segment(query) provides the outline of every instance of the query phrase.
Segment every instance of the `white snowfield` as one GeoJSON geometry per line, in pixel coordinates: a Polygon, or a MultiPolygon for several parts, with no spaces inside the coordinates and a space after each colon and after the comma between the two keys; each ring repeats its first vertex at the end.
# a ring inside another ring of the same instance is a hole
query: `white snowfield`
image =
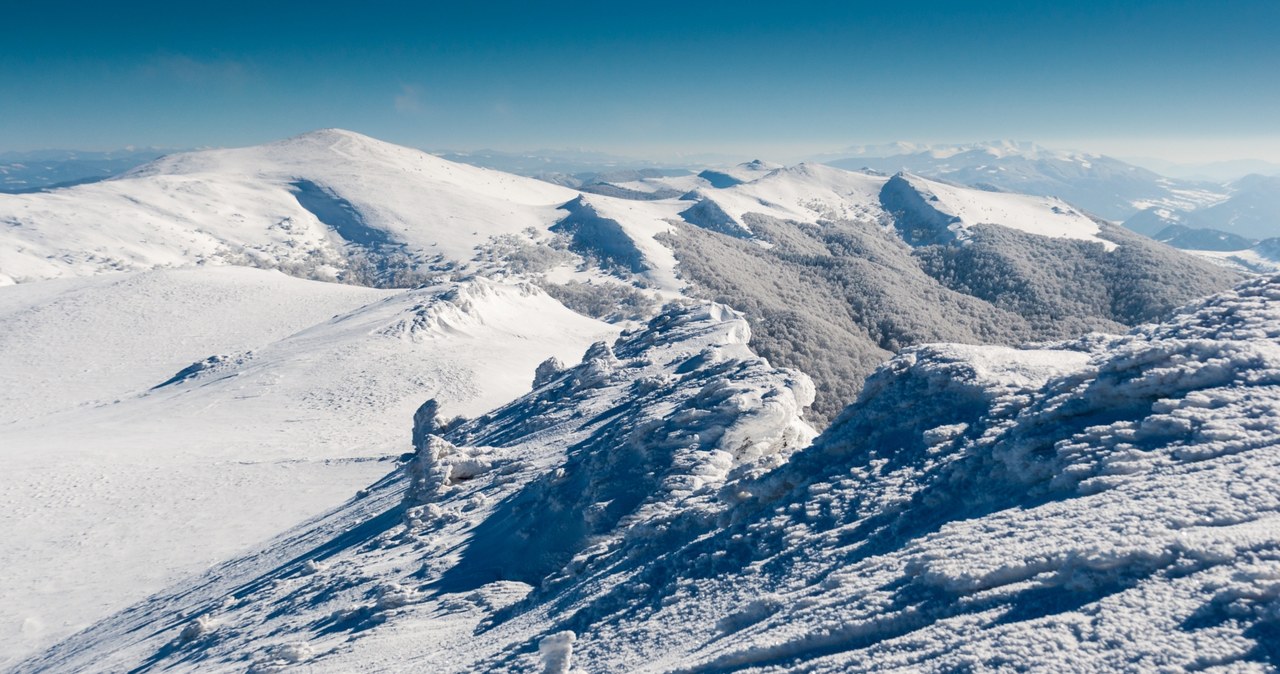
{"type": "Polygon", "coordinates": [[[748,182],[723,189],[705,188],[698,192],[699,196],[712,200],[739,223],[746,227],[743,216],[748,213],[759,213],[776,218],[816,224],[820,220],[855,219],[877,221],[884,220],[886,216],[879,202],[880,191],[887,180],[883,177],[841,170],[817,164],[801,164],[793,167],[778,168],[748,182]]]}
{"type": "Polygon", "coordinates": [[[274,271],[212,266],[15,285],[0,292],[0,366],[6,385],[0,388],[0,453],[6,466],[0,477],[0,597],[0,663],[52,642],[177,580],[343,501],[390,467],[387,461],[409,450],[412,412],[425,398],[436,397],[447,414],[476,415],[526,392],[538,363],[551,355],[572,362],[594,341],[617,332],[615,327],[573,313],[532,285],[477,280],[415,290],[389,291],[295,279],[274,271]]]}
{"type": "Polygon", "coordinates": [[[558,373],[545,367],[534,392],[459,427],[420,413],[417,455],[355,500],[261,548],[171,588],[19,665],[15,671],[445,671],[944,671],[997,669],[1051,671],[1266,671],[1277,665],[1280,600],[1280,277],[1267,277],[1189,306],[1164,323],[1035,349],[938,345],[908,349],[874,374],[858,400],[816,441],[797,414],[813,393],[805,377],[769,366],[744,346],[749,333],[739,316],[717,305],[674,307],[612,346],[594,345],[580,365],[558,373]]]}

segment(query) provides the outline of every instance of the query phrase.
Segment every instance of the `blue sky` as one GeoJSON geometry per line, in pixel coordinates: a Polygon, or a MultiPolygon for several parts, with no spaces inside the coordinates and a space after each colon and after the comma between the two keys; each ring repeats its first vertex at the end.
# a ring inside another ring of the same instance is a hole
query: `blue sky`
{"type": "Polygon", "coordinates": [[[0,149],[223,146],[263,142],[320,127],[338,126],[407,145],[453,149],[575,147],[662,158],[704,152],[781,156],[891,140],[939,142],[1008,138],[1186,161],[1251,156],[1280,160],[1280,1],[1080,1],[748,2],[537,3],[319,2],[96,3],[43,0],[6,7],[0,50],[0,149]]]}

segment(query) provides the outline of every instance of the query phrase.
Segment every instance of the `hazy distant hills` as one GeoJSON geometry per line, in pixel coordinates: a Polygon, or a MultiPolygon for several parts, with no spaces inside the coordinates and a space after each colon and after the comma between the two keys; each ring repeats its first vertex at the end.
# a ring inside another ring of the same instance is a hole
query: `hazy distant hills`
{"type": "Polygon", "coordinates": [[[1275,176],[1280,175],[1280,163],[1254,159],[1246,159],[1187,164],[1183,164],[1150,158],[1130,158],[1130,162],[1144,166],[1166,176],[1193,180],[1225,183],[1233,181],[1250,174],[1258,174],[1275,176]]]}
{"type": "Polygon", "coordinates": [[[1226,187],[1230,194],[1227,199],[1200,209],[1148,208],[1128,218],[1124,223],[1128,228],[1181,248],[1226,251],[1247,249],[1263,239],[1275,237],[1280,233],[1280,176],[1268,176],[1253,174],[1230,183],[1226,187]]]}
{"type": "MultiPolygon", "coordinates": [[[[1159,173],[1106,155],[1052,150],[1030,142],[996,141],[953,145],[927,145],[904,142],[854,147],[819,158],[823,162],[840,168],[892,174],[901,171],[979,189],[1058,197],[1098,217],[1123,223],[1131,229],[1178,248],[1213,251],[1245,250],[1264,238],[1280,236],[1280,182],[1280,166],[1254,160],[1187,166],[1144,159],[1143,164],[1160,169],[1159,173]],[[1255,174],[1236,178],[1249,170],[1255,174]]],[[[657,190],[634,189],[648,179],[698,176],[721,188],[739,181],[721,158],[694,155],[670,164],[587,150],[542,150],[515,152],[488,150],[439,151],[434,154],[449,161],[535,178],[583,192],[634,200],[664,199],[679,196],[679,185],[657,190]]],[[[107,152],[45,151],[0,153],[0,193],[23,193],[93,182],[125,172],[168,152],[153,148],[107,152]]],[[[778,164],[754,163],[778,169],[778,164]]]]}
{"type": "Polygon", "coordinates": [[[1122,220],[1145,208],[1156,206],[1191,209],[1221,200],[1222,186],[1209,182],[1174,180],[1137,166],[1103,155],[1051,150],[1029,142],[995,141],[974,144],[921,146],[902,143],[892,145],[851,148],[847,157],[827,160],[827,164],[851,170],[865,168],[888,173],[905,171],[967,185],[998,190],[1059,197],[1100,217],[1112,220],[1122,220]]]}
{"type": "Polygon", "coordinates": [[[94,152],[51,150],[24,152],[0,152],[0,193],[22,193],[55,187],[86,183],[111,177],[166,154],[171,150],[151,149],[123,150],[107,152],[94,152]]]}
{"type": "Polygon", "coordinates": [[[1058,197],[1097,216],[1123,224],[1130,229],[1184,250],[1235,251],[1248,249],[1262,239],[1280,236],[1280,177],[1262,174],[1280,168],[1265,162],[1247,161],[1207,165],[1207,171],[1177,170],[1177,165],[1169,164],[1171,175],[1208,177],[1169,177],[1106,155],[1052,150],[1029,142],[997,141],[958,145],[924,145],[904,143],[848,148],[843,157],[823,159],[830,165],[848,169],[866,169],[888,173],[903,171],[978,188],[1058,197]],[[1211,177],[1238,176],[1245,168],[1260,171],[1229,182],[1211,177]]]}

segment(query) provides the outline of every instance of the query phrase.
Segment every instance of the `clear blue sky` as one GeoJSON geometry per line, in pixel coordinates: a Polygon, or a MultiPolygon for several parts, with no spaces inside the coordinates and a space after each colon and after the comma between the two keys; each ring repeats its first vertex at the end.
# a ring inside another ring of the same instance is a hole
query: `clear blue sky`
{"type": "Polygon", "coordinates": [[[182,147],[249,144],[334,125],[419,147],[456,149],[574,147],[656,156],[681,151],[726,151],[759,154],[811,151],[886,140],[952,141],[1013,138],[1107,150],[1178,158],[1170,143],[1280,159],[1280,6],[1277,0],[978,1],[776,2],[409,2],[78,2],[5,0],[0,48],[0,149],[70,148],[105,149],[131,145],[182,147]]]}

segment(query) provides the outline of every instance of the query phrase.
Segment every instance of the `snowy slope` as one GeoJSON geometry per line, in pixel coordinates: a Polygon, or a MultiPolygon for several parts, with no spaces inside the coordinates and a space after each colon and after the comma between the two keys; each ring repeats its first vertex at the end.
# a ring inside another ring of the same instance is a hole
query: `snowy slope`
{"type": "Polygon", "coordinates": [[[391,295],[393,291],[299,281],[279,273],[236,267],[226,267],[60,280],[9,287],[0,293],[0,356],[7,386],[0,388],[0,424],[24,423],[55,412],[105,404],[159,383],[196,359],[219,353],[240,353],[391,295]]]}
{"type": "Polygon", "coordinates": [[[228,262],[281,268],[322,278],[335,278],[347,265],[350,245],[393,246],[418,263],[454,264],[472,259],[476,247],[494,236],[546,229],[556,218],[556,208],[577,193],[544,182],[450,162],[422,152],[385,143],[347,131],[322,130],[271,144],[241,149],[201,151],[164,157],[115,179],[48,193],[0,196],[0,283],[167,266],[228,262]]]}
{"type": "Polygon", "coordinates": [[[965,240],[971,227],[982,223],[995,224],[1040,236],[1096,242],[1111,250],[1116,244],[1099,237],[1100,227],[1094,220],[1057,198],[982,191],[945,184],[906,174],[900,174],[887,181],[881,195],[881,203],[885,208],[898,214],[895,224],[909,241],[913,238],[907,231],[923,227],[939,229],[929,237],[936,241],[965,240]]]}
{"type": "Polygon", "coordinates": [[[951,232],[941,241],[964,239],[966,229],[978,224],[993,224],[1046,237],[1098,242],[1110,249],[1114,244],[1099,237],[1099,226],[1093,219],[1059,199],[986,191],[956,186],[905,174],[888,178],[870,174],[846,171],[817,164],[802,164],[773,171],[755,180],[720,189],[699,189],[684,198],[711,201],[725,214],[746,230],[743,215],[757,213],[783,220],[811,223],[836,220],[849,220],[891,223],[904,232],[917,226],[921,220],[938,220],[938,226],[951,232]]]}
{"type": "Polygon", "coordinates": [[[573,240],[572,248],[585,256],[603,261],[607,266],[636,274],[645,286],[655,287],[676,295],[683,284],[677,277],[675,259],[670,249],[658,241],[658,236],[673,232],[673,222],[679,220],[683,204],[669,200],[653,201],[637,201],[584,193],[561,209],[569,215],[552,226],[553,231],[569,234],[573,240]]]}
{"type": "Polygon", "coordinates": [[[16,670],[276,671],[304,665],[308,671],[873,671],[1199,669],[1262,671],[1275,666],[1280,536],[1280,277],[1269,277],[1191,305],[1165,323],[1033,349],[939,345],[909,349],[885,365],[830,430],[805,449],[792,449],[809,436],[795,411],[810,398],[806,380],[769,367],[747,351],[745,322],[716,305],[669,311],[611,347],[593,346],[582,365],[563,372],[547,369],[532,394],[458,428],[420,414],[418,455],[355,502],[99,624],[16,670]]]}
{"type": "Polygon", "coordinates": [[[712,201],[736,222],[745,226],[743,216],[748,213],[758,213],[784,220],[812,223],[822,220],[852,219],[878,221],[884,217],[877,198],[885,180],[881,177],[844,171],[814,164],[802,164],[793,167],[779,168],[751,181],[721,189],[703,189],[695,193],[698,198],[712,201]]]}
{"type": "Polygon", "coordinates": [[[0,661],[49,643],[188,574],[340,502],[388,469],[385,462],[409,449],[412,413],[425,397],[437,397],[448,414],[476,415],[527,391],[537,364],[551,355],[574,361],[590,343],[617,329],[574,313],[531,285],[477,280],[406,291],[387,291],[294,279],[272,271],[227,267],[157,271],[21,284],[0,292],[0,365],[4,418],[0,422],[0,529],[7,533],[0,542],[0,595],[0,661]]]}
{"type": "MultiPolygon", "coordinates": [[[[394,635],[435,649],[452,640],[452,647],[466,649],[476,622],[529,591],[540,575],[641,544],[662,546],[666,525],[690,513],[698,519],[681,527],[707,528],[728,504],[718,494],[733,484],[777,465],[815,434],[798,416],[813,390],[805,376],[772,368],[748,350],[749,328],[739,315],[717,304],[673,308],[611,346],[594,344],[580,366],[562,371],[547,369],[533,393],[446,434],[456,445],[428,432],[439,432],[435,416],[420,417],[418,458],[372,489],[368,495],[276,542],[269,552],[212,571],[207,586],[154,601],[158,607],[174,599],[191,605],[179,623],[214,627],[213,616],[197,617],[195,607],[211,600],[222,606],[228,590],[262,573],[283,575],[269,586],[293,596],[285,614],[254,602],[254,592],[242,588],[244,614],[218,614],[216,620],[247,639],[258,626],[286,617],[291,626],[272,645],[227,642],[227,651],[182,652],[177,657],[203,670],[271,664],[342,646],[353,628],[360,633],[410,605],[419,614],[412,631],[394,635]],[[421,576],[453,589],[452,598],[429,611],[419,611],[421,576]],[[314,622],[333,625],[328,643],[289,647],[299,636],[295,630],[314,622]],[[339,535],[332,547],[324,540],[339,535]]],[[[170,620],[168,607],[129,614],[143,622],[105,628],[117,654],[108,660],[73,662],[89,653],[76,648],[71,661],[33,665],[63,670],[129,668],[128,659],[149,659],[157,644],[135,625],[170,620]]],[[[375,670],[409,653],[384,652],[357,656],[375,670]]],[[[416,666],[434,669],[430,659],[416,666]]]]}
{"type": "MultiPolygon", "coordinates": [[[[1120,329],[1104,311],[1171,306],[1222,280],[1128,242],[1112,254],[1078,242],[1096,241],[1097,224],[1053,200],[958,188],[909,176],[890,178],[811,165],[785,168],[754,161],[719,176],[652,178],[689,184],[684,197],[641,200],[587,193],[467,166],[343,131],[327,130],[253,148],[199,152],[164,158],[115,180],[37,195],[0,198],[0,283],[22,281],[0,289],[0,389],[1,527],[16,533],[0,542],[0,595],[0,660],[20,656],[340,501],[385,472],[408,446],[415,409],[432,397],[441,415],[476,418],[447,435],[462,446],[458,477],[488,463],[476,447],[501,444],[502,482],[458,508],[479,513],[517,483],[544,484],[534,511],[570,510],[591,533],[573,555],[615,538],[615,524],[683,516],[670,497],[559,485],[548,463],[579,454],[604,484],[621,469],[630,488],[663,476],[659,490],[704,512],[689,531],[710,526],[739,496],[712,490],[775,464],[810,434],[798,411],[813,400],[807,379],[771,368],[749,352],[744,320],[723,307],[677,310],[617,347],[616,358],[596,347],[562,400],[540,388],[497,416],[479,416],[527,392],[537,364],[550,356],[575,363],[590,343],[624,328],[581,316],[652,316],[657,299],[712,295],[690,271],[690,243],[701,234],[775,258],[721,260],[794,312],[808,305],[787,294],[801,287],[817,292],[829,318],[876,351],[847,381],[854,387],[888,349],[920,341],[921,327],[940,314],[984,331],[932,337],[1001,342],[1007,310],[973,299],[982,293],[1071,327],[1051,336],[1078,335],[1082,324],[1120,329]],[[964,289],[949,291],[925,273],[905,210],[885,207],[891,184],[924,205],[908,215],[940,226],[933,271],[964,289]],[[1044,250],[1095,285],[1019,271],[1044,250]],[[800,260],[815,266],[783,273],[849,281],[849,287],[773,283],[774,273],[800,260]],[[1108,265],[1130,268],[1140,280],[1093,292],[1108,265]],[[1084,316],[1043,299],[1056,293],[1090,295],[1084,316]],[[401,288],[391,291],[316,282],[234,265],[265,267],[301,277],[401,288]],[[983,287],[991,271],[1030,292],[983,287]],[[905,269],[913,274],[909,291],[881,285],[905,269]],[[831,277],[825,256],[840,256],[853,273],[831,277]],[[670,430],[670,441],[649,447],[654,428],[670,430]],[[751,222],[777,237],[758,239],[751,222]]],[[[830,333],[804,338],[805,323],[761,324],[776,363],[797,354],[839,365],[849,354],[831,351],[830,333]]],[[[404,483],[395,479],[298,535],[297,545],[310,545],[390,498],[404,483]]],[[[460,519],[460,537],[485,524],[477,516],[460,519]]],[[[481,617],[469,615],[456,625],[470,630],[481,617]]],[[[549,366],[536,375],[543,385],[556,373],[549,366]]],[[[533,550],[559,561],[565,550],[533,550]]],[[[503,585],[493,602],[520,589],[503,585]]],[[[849,397],[827,401],[833,414],[849,397]]]]}

